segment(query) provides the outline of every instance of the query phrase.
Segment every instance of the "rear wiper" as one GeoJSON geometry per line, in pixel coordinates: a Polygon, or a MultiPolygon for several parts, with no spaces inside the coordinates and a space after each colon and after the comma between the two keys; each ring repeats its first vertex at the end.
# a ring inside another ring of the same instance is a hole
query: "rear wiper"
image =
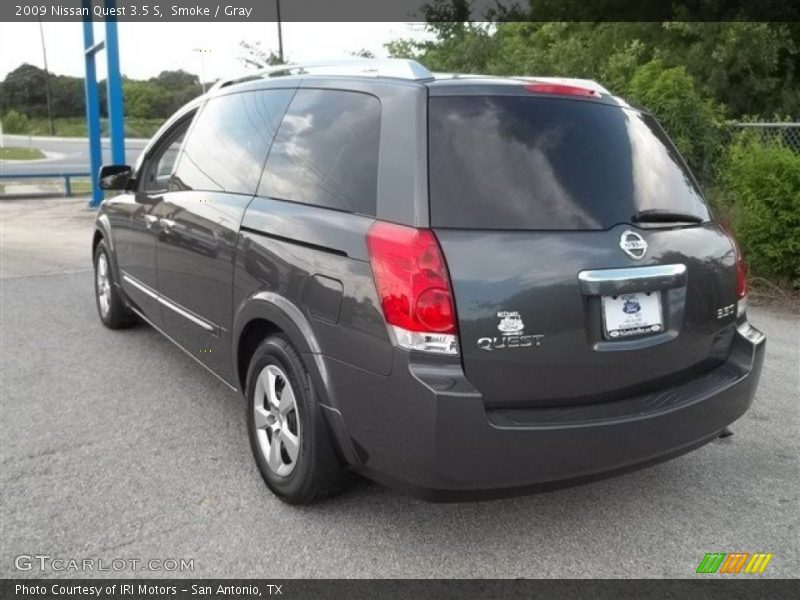
{"type": "Polygon", "coordinates": [[[638,223],[664,223],[679,222],[702,223],[703,218],[691,213],[687,213],[665,209],[648,209],[637,211],[632,218],[633,222],[638,223]]]}

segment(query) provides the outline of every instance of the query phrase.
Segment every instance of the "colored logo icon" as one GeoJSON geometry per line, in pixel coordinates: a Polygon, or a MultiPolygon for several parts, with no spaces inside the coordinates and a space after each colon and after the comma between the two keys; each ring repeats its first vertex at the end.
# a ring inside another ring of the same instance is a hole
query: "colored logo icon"
{"type": "Polygon", "coordinates": [[[755,553],[740,552],[736,553],[706,553],[696,570],[697,573],[706,574],[714,573],[725,574],[737,574],[741,573],[752,574],[760,574],[764,572],[767,566],[773,557],[773,553],[755,553]]]}

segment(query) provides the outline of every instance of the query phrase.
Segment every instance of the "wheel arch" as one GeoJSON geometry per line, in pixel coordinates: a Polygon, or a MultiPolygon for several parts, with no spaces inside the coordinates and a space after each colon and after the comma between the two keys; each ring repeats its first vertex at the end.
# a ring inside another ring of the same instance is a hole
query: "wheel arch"
{"type": "Polygon", "coordinates": [[[97,247],[101,240],[105,241],[109,256],[110,264],[112,271],[114,283],[117,288],[122,289],[120,285],[120,279],[114,240],[111,234],[111,226],[109,218],[106,214],[100,213],[95,222],[94,233],[93,233],[91,250],[92,262],[94,262],[95,254],[97,247]]]}
{"type": "Polygon", "coordinates": [[[273,292],[262,291],[251,295],[241,306],[234,320],[233,335],[233,369],[237,384],[242,393],[246,393],[246,376],[252,354],[258,346],[267,336],[277,333],[285,335],[298,351],[317,391],[324,403],[328,396],[328,390],[319,368],[320,361],[308,357],[321,354],[318,341],[308,320],[299,308],[286,298],[273,292]]]}
{"type": "Polygon", "coordinates": [[[258,346],[267,336],[277,333],[285,335],[298,351],[300,358],[310,377],[313,390],[319,404],[330,441],[342,464],[356,464],[358,460],[340,412],[336,408],[335,396],[318,341],[309,321],[298,307],[284,297],[272,292],[258,292],[249,297],[242,305],[234,319],[233,338],[233,372],[241,395],[246,396],[247,374],[251,358],[258,346]]]}
{"type": "Polygon", "coordinates": [[[109,251],[113,253],[114,247],[113,237],[111,235],[111,227],[108,215],[100,213],[95,222],[94,233],[92,243],[92,252],[93,254],[100,240],[104,239],[107,243],[109,251]]]}
{"type": "Polygon", "coordinates": [[[105,234],[101,229],[96,227],[94,233],[92,243],[92,256],[93,256],[100,241],[105,238],[105,234]]]}

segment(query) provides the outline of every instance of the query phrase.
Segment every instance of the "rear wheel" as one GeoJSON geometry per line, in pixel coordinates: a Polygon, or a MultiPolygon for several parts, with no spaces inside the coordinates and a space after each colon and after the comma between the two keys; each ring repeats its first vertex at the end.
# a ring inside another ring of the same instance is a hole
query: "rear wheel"
{"type": "Polygon", "coordinates": [[[289,341],[281,334],[266,339],[254,353],[247,376],[248,426],[251,447],[262,477],[271,491],[283,501],[294,504],[306,504],[341,487],[345,473],[332,450],[326,429],[306,370],[298,354],[289,341]]]}
{"type": "Polygon", "coordinates": [[[114,282],[109,254],[104,239],[97,243],[94,254],[95,277],[94,278],[96,302],[99,316],[104,325],[112,329],[117,329],[129,327],[136,323],[136,316],[125,304],[114,282]]]}

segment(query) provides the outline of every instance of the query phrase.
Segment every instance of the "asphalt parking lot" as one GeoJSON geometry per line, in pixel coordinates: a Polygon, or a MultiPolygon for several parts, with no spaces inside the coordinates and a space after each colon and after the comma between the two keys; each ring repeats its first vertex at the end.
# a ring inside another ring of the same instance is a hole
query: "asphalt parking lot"
{"type": "MultiPolygon", "coordinates": [[[[146,325],[116,333],[103,328],[95,314],[89,253],[93,214],[85,209],[85,199],[0,201],[2,223],[0,377],[0,576],[86,576],[86,572],[16,571],[13,559],[24,553],[66,558],[194,559],[193,577],[692,577],[705,552],[761,551],[775,554],[763,577],[798,577],[800,567],[800,315],[766,308],[751,308],[750,321],[768,335],[767,358],[754,408],[732,427],[734,435],[667,463],[610,480],[545,494],[479,503],[428,504],[364,481],[329,500],[304,509],[282,505],[262,484],[248,447],[243,400],[146,325]]],[[[98,575],[163,576],[168,573],[124,571],[98,575]]]]}

